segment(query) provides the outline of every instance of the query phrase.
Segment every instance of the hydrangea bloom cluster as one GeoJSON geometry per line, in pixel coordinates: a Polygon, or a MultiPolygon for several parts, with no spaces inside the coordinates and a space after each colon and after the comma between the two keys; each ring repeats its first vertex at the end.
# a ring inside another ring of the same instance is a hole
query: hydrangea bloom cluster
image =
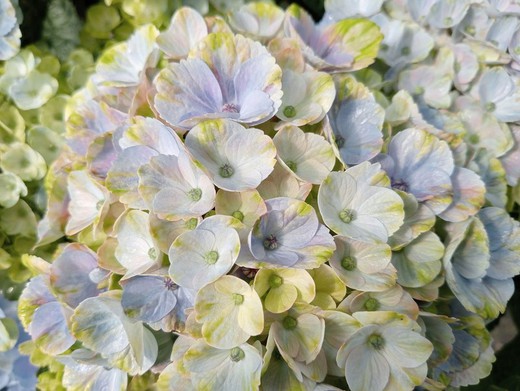
{"type": "Polygon", "coordinates": [[[160,390],[373,390],[452,389],[475,383],[489,374],[494,357],[486,324],[504,311],[514,289],[512,278],[520,272],[520,224],[509,216],[508,188],[518,187],[520,150],[518,58],[519,10],[515,1],[386,0],[376,2],[328,0],[324,18],[317,24],[304,9],[293,4],[285,11],[270,3],[253,2],[232,9],[227,17],[203,16],[192,8],[180,8],[164,30],[148,23],[138,27],[128,40],[105,49],[85,87],[73,96],[66,110],[65,149],[51,167],[47,181],[48,203],[45,216],[38,226],[39,245],[62,240],[51,262],[28,256],[27,263],[35,274],[19,298],[19,315],[36,348],[62,365],[62,385],[68,389],[125,389],[130,385],[151,382],[160,390]]]}

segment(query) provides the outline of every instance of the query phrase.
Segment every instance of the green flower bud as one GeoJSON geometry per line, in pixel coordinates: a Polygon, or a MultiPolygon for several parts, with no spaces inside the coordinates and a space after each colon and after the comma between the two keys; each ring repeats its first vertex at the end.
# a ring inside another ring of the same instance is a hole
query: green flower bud
{"type": "Polygon", "coordinates": [[[20,197],[24,197],[28,194],[27,189],[24,183],[19,177],[14,174],[9,172],[5,172],[0,174],[0,189],[2,189],[0,192],[0,206],[5,208],[9,208],[15,205],[18,201],[20,197]]]}
{"type": "Polygon", "coordinates": [[[0,167],[2,170],[14,173],[24,181],[29,181],[42,179],[46,172],[46,163],[42,156],[28,145],[20,143],[15,143],[0,157],[0,167]]]}

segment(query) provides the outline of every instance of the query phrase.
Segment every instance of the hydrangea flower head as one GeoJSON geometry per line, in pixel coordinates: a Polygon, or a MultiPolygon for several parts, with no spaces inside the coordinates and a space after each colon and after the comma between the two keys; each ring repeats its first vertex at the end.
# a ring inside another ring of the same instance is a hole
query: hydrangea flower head
{"type": "Polygon", "coordinates": [[[393,188],[413,194],[419,202],[423,202],[438,214],[445,210],[452,202],[452,186],[451,175],[454,169],[453,156],[447,144],[425,131],[411,128],[403,131],[394,136],[389,145],[387,155],[380,159],[383,168],[390,176],[393,188]],[[410,148],[411,144],[416,148],[410,148]]]}
{"type": "Polygon", "coordinates": [[[271,390],[301,391],[452,389],[476,383],[489,373],[494,356],[487,324],[505,311],[514,290],[513,278],[520,273],[520,227],[514,217],[520,201],[519,170],[518,92],[520,69],[518,0],[326,0],[324,19],[315,22],[305,10],[293,4],[286,11],[273,3],[214,0],[167,1],[109,0],[88,9],[84,30],[60,29],[58,17],[72,11],[69,0],[52,0],[44,27],[44,41],[14,54],[19,36],[11,2],[0,0],[0,58],[10,57],[0,69],[0,209],[0,389],[46,389],[271,390]],[[18,298],[23,335],[3,297],[18,298]],[[19,360],[18,350],[44,369],[35,380],[28,360],[19,360]],[[74,41],[83,47],[63,55],[74,41]]]}
{"type": "Polygon", "coordinates": [[[331,236],[323,225],[319,223],[316,213],[311,206],[302,201],[285,197],[266,200],[267,213],[260,218],[249,235],[249,247],[256,262],[265,267],[281,267],[314,268],[327,261],[335,247],[331,236]]]}
{"type": "Polygon", "coordinates": [[[297,39],[303,47],[304,55],[311,65],[320,70],[333,71],[352,71],[366,67],[373,62],[383,37],[377,25],[367,19],[344,19],[328,26],[316,25],[309,14],[297,5],[291,5],[286,12],[285,28],[286,34],[297,39]],[[364,39],[358,39],[360,35],[364,39]]]}
{"type": "Polygon", "coordinates": [[[357,180],[346,172],[332,172],[326,179],[318,191],[318,204],[325,223],[336,233],[355,239],[367,242],[386,242],[389,236],[401,226],[404,216],[403,201],[393,190],[382,187],[372,186],[357,180]]]}
{"type": "Polygon", "coordinates": [[[274,159],[276,150],[271,139],[258,129],[252,128],[246,128],[235,122],[228,120],[212,120],[203,122],[192,128],[186,137],[186,146],[196,159],[205,167],[216,186],[229,191],[242,191],[254,189],[271,173],[275,163],[274,159]],[[236,153],[242,149],[246,149],[243,154],[236,153]]]}
{"type": "Polygon", "coordinates": [[[228,33],[212,33],[203,39],[190,53],[187,60],[183,60],[179,63],[172,63],[159,73],[156,82],[157,94],[154,101],[155,108],[161,117],[174,126],[188,128],[204,119],[215,118],[226,118],[250,125],[264,122],[274,115],[281,103],[281,70],[265,47],[245,37],[228,33]]]}
{"type": "Polygon", "coordinates": [[[345,375],[352,390],[380,390],[396,388],[410,389],[422,382],[426,376],[427,369],[426,362],[433,349],[431,343],[417,332],[418,328],[414,322],[404,316],[386,312],[368,314],[360,312],[358,318],[364,326],[354,333],[340,349],[337,357],[338,365],[346,371],[345,375]]]}

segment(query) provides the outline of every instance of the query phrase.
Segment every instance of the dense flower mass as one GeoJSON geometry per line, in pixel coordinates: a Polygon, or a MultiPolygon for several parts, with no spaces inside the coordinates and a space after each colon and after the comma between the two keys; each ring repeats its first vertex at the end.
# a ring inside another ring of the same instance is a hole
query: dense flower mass
{"type": "MultiPolygon", "coordinates": [[[[1,107],[5,112],[0,119],[0,268],[19,281],[32,277],[19,296],[17,324],[12,303],[0,296],[0,364],[0,389],[30,389],[36,380],[20,378],[20,368],[36,371],[17,350],[30,355],[33,364],[46,367],[37,384],[42,389],[146,389],[152,385],[160,390],[375,390],[452,389],[476,383],[489,374],[494,357],[486,324],[504,312],[514,290],[513,277],[520,273],[520,225],[510,214],[520,205],[520,6],[514,1],[326,0],[323,20],[317,22],[299,5],[284,10],[271,3],[232,1],[188,1],[168,19],[169,1],[123,1],[90,7],[83,33],[90,34],[91,51],[100,52],[96,64],[86,51],[71,52],[62,73],[42,52],[26,49],[12,54],[18,31],[11,2],[0,0],[0,53],[6,61],[0,75],[1,107]],[[31,186],[45,176],[45,215],[35,215],[30,209],[43,204],[31,186]],[[92,71],[88,79],[77,80],[78,68],[88,63],[92,71]],[[126,38],[101,47],[111,37],[126,38]]],[[[13,285],[0,292],[14,292],[13,285]]]]}

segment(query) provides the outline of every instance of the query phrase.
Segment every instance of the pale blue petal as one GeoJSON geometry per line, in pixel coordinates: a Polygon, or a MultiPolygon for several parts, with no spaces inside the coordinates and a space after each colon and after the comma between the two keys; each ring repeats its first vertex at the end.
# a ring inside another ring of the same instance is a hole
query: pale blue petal
{"type": "Polygon", "coordinates": [[[97,255],[88,248],[78,243],[73,244],[69,244],[51,265],[50,279],[52,288],[59,298],[71,307],[74,308],[84,300],[90,297],[97,296],[100,292],[96,285],[89,277],[89,273],[96,269],[98,265],[97,255]]]}
{"type": "Polygon", "coordinates": [[[123,294],[121,303],[126,315],[133,319],[137,319],[147,322],[157,322],[166,316],[175,306],[177,302],[177,298],[174,291],[179,288],[168,277],[148,275],[150,276],[136,276],[129,279],[122,284],[123,288],[123,294]]]}
{"type": "Polygon", "coordinates": [[[36,309],[31,323],[27,329],[32,338],[40,349],[47,354],[54,355],[62,353],[74,344],[75,339],[69,332],[67,320],[65,316],[65,310],[60,303],[56,302],[47,303],[36,309]]]}

